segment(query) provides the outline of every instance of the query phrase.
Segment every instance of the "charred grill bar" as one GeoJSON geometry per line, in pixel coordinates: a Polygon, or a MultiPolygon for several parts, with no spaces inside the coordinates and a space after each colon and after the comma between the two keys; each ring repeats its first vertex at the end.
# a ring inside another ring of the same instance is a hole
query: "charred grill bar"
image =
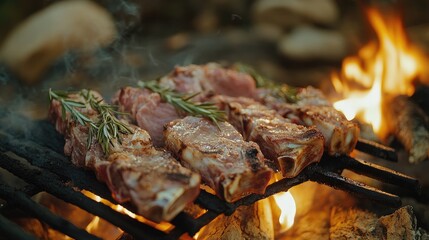
{"type": "MultiPolygon", "coordinates": [[[[231,215],[240,205],[249,205],[257,201],[307,181],[314,181],[392,206],[400,205],[400,197],[379,190],[341,176],[341,172],[346,169],[401,187],[418,191],[419,185],[417,180],[383,167],[346,156],[335,157],[325,156],[319,164],[314,164],[309,166],[295,178],[281,180],[269,186],[264,195],[252,194],[233,203],[228,203],[203,190],[195,202],[208,211],[196,219],[183,212],[170,222],[176,227],[167,233],[158,230],[127,215],[120,213],[105,205],[88,198],[76,189],[85,189],[114,203],[110,193],[105,185],[97,181],[94,174],[75,167],[62,153],[63,140],[55,131],[51,125],[44,121],[34,122],[17,115],[12,118],[20,122],[20,126],[31,125],[30,130],[8,124],[0,124],[0,167],[7,170],[30,184],[23,189],[16,190],[4,184],[0,185],[0,196],[8,203],[0,207],[0,221],[2,226],[1,231],[15,239],[33,239],[33,237],[21,231],[17,226],[1,215],[8,209],[18,208],[27,210],[32,208],[34,216],[58,230],[77,239],[96,239],[96,237],[62,219],[32,201],[30,197],[40,191],[45,191],[100,217],[110,222],[136,238],[159,239],[176,239],[184,233],[194,234],[220,214],[231,215]],[[22,161],[9,156],[6,152],[13,152],[27,161],[22,161]]],[[[383,157],[388,160],[395,161],[396,157],[392,149],[366,141],[359,141],[357,149],[377,157],[383,157]]],[[[4,122],[4,117],[12,113],[0,109],[0,123],[4,122]]],[[[128,209],[133,210],[133,206],[125,205],[128,209]]]]}

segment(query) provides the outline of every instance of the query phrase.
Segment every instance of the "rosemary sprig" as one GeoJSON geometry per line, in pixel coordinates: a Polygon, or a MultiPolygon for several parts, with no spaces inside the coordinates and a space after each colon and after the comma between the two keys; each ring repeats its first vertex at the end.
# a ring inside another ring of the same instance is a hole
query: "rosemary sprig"
{"type": "Polygon", "coordinates": [[[256,85],[256,87],[261,88],[270,88],[274,87],[275,83],[267,78],[258,73],[255,69],[250,66],[246,64],[240,63],[234,63],[232,66],[232,68],[240,72],[249,74],[251,76],[254,78],[256,85]]]}
{"type": "Polygon", "coordinates": [[[297,93],[298,95],[298,89],[285,84],[284,84],[271,88],[273,91],[273,93],[272,94],[277,97],[284,99],[286,102],[291,103],[296,103],[299,99],[297,93]]]}
{"type": "Polygon", "coordinates": [[[295,103],[299,100],[297,94],[297,88],[292,87],[286,84],[280,84],[276,83],[269,79],[261,75],[252,67],[245,64],[240,63],[236,63],[231,67],[238,71],[251,75],[254,79],[258,88],[262,88],[271,89],[271,94],[275,97],[280,98],[289,103],[295,103]]]}
{"type": "Polygon", "coordinates": [[[216,124],[220,121],[225,121],[226,117],[224,112],[218,109],[214,104],[210,103],[196,103],[191,101],[192,98],[199,94],[197,93],[189,95],[185,95],[174,91],[168,88],[163,87],[159,86],[156,81],[149,81],[145,82],[143,81],[138,81],[138,87],[146,88],[154,92],[159,94],[163,100],[170,104],[174,106],[177,110],[182,111],[190,115],[195,116],[204,117],[209,119],[216,124]]]}
{"type": "Polygon", "coordinates": [[[72,93],[73,92],[59,91],[54,91],[51,89],[49,89],[49,101],[56,100],[61,103],[62,110],[61,108],[62,114],[62,120],[65,121],[66,116],[66,112],[69,112],[72,120],[77,122],[82,125],[91,124],[92,120],[87,117],[87,116],[81,113],[78,109],[82,109],[86,107],[85,103],[75,101],[68,98],[68,95],[72,93]]]}
{"type": "Polygon", "coordinates": [[[113,145],[112,139],[117,139],[120,144],[121,142],[121,138],[119,133],[124,134],[130,134],[133,132],[129,126],[125,123],[119,120],[115,115],[124,115],[126,114],[118,111],[116,106],[111,105],[104,103],[102,99],[98,100],[90,91],[86,90],[82,90],[81,93],[85,100],[91,107],[93,109],[99,113],[97,117],[97,121],[94,123],[95,127],[90,127],[89,135],[88,139],[89,143],[95,138],[101,146],[104,152],[107,153],[109,152],[109,146],[113,145]]]}
{"type": "Polygon", "coordinates": [[[62,117],[64,121],[68,111],[72,120],[77,122],[82,125],[89,127],[89,131],[87,143],[87,147],[89,148],[94,138],[100,144],[104,153],[107,154],[111,145],[113,145],[113,140],[116,139],[121,143],[121,139],[119,133],[126,134],[132,133],[132,130],[124,123],[118,120],[115,115],[124,113],[117,111],[115,106],[109,105],[96,98],[90,91],[84,89],[75,93],[81,95],[85,102],[80,102],[69,99],[69,95],[72,92],[56,91],[49,89],[49,96],[50,100],[54,99],[60,102],[62,109],[62,117]],[[87,107],[88,105],[98,113],[97,118],[95,121],[79,111],[79,110],[87,107]]]}

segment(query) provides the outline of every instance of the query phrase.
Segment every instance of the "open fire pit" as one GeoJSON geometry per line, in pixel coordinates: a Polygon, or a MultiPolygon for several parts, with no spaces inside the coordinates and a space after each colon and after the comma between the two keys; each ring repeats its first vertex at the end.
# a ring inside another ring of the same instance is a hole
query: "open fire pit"
{"type": "MultiPolygon", "coordinates": [[[[372,8],[368,14],[376,30],[379,43],[366,46],[359,52],[359,58],[346,58],[341,73],[316,84],[310,81],[300,85],[317,85],[332,97],[335,107],[344,112],[347,117],[359,122],[362,132],[354,151],[349,155],[333,156],[325,153],[320,162],[309,165],[295,177],[271,181],[263,195],[252,194],[233,202],[225,202],[203,185],[198,198],[169,222],[155,223],[135,213],[138,210],[131,203],[119,204],[105,184],[98,181],[94,173],[77,167],[64,155],[64,138],[55,131],[55,127],[46,120],[47,101],[40,98],[48,88],[94,88],[111,96],[112,90],[127,84],[132,84],[143,76],[146,80],[165,72],[175,64],[219,60],[216,53],[206,59],[205,56],[213,53],[209,50],[213,43],[228,54],[220,58],[234,61],[260,55],[269,60],[273,55],[272,43],[251,33],[208,38],[177,33],[162,44],[154,44],[152,40],[143,41],[148,47],[151,43],[155,48],[143,49],[143,57],[129,49],[139,49],[140,37],[131,37],[136,25],[118,29],[128,37],[99,50],[94,56],[83,56],[80,53],[67,54],[65,58],[44,77],[47,80],[29,87],[21,82],[33,82],[38,78],[27,74],[19,74],[20,69],[6,65],[0,81],[6,87],[0,90],[0,101],[6,106],[0,107],[0,231],[6,239],[334,239],[359,236],[370,239],[398,237],[427,239],[427,180],[423,178],[423,186],[419,182],[421,175],[409,170],[417,168],[407,161],[428,166],[424,153],[416,156],[413,150],[422,139],[418,130],[427,127],[424,102],[426,86],[417,87],[415,95],[407,87],[392,94],[391,88],[382,89],[392,77],[403,81],[419,80],[424,85],[424,76],[418,63],[425,61],[424,54],[404,43],[407,41],[396,37],[406,37],[396,17],[395,34],[390,35],[382,15],[372,8]],[[374,105],[380,106],[380,116],[391,116],[374,120],[366,116],[375,116],[371,113],[364,113],[362,106],[352,107],[356,103],[363,103],[362,99],[369,98],[370,112],[374,105]],[[396,94],[404,95],[406,110],[385,107],[393,102],[397,103],[396,94]],[[176,61],[183,58],[183,52],[196,55],[195,60],[176,61]],[[153,53],[173,58],[160,64],[153,53]],[[379,143],[391,144],[391,132],[403,146],[395,142],[389,147],[379,143]],[[201,40],[201,45],[192,48],[193,41],[201,40]],[[196,52],[210,52],[199,59],[196,52]],[[248,48],[259,49],[249,54],[248,48]],[[389,96],[387,101],[380,96],[389,96]],[[357,81],[364,79],[371,83],[357,81]]],[[[299,66],[297,71],[313,64],[320,65],[319,61],[294,63],[293,58],[280,61],[299,66]]],[[[256,3],[254,7],[261,7],[261,15],[271,7],[256,3]]]]}

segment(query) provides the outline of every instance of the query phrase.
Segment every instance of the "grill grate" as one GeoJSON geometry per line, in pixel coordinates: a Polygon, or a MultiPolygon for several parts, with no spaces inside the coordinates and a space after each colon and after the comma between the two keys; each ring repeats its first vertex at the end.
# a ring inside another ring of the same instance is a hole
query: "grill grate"
{"type": "MultiPolygon", "coordinates": [[[[208,211],[196,219],[183,212],[170,222],[176,227],[168,233],[163,232],[121,213],[117,212],[110,207],[85,196],[79,190],[85,189],[113,203],[115,202],[106,186],[95,178],[94,174],[76,167],[62,154],[64,140],[47,121],[32,121],[21,116],[0,109],[0,166],[30,184],[22,189],[14,189],[4,183],[0,184],[0,197],[8,202],[0,208],[1,214],[6,209],[16,207],[30,212],[45,223],[71,237],[78,239],[99,239],[84,230],[78,228],[71,223],[57,216],[45,208],[31,200],[31,196],[41,191],[45,191],[65,201],[81,208],[112,223],[137,239],[176,239],[185,233],[192,236],[220,214],[231,215],[239,206],[249,205],[257,201],[307,181],[313,181],[339,189],[394,207],[400,206],[401,202],[398,196],[384,192],[348,178],[341,176],[342,170],[347,169],[366,176],[407,189],[411,189],[415,192],[419,192],[419,184],[417,180],[389,169],[347,156],[334,157],[330,156],[324,156],[319,164],[310,165],[296,177],[291,179],[283,179],[268,186],[265,195],[252,194],[233,203],[228,203],[207,192],[202,190],[195,202],[208,211]],[[5,153],[7,150],[25,159],[21,162],[5,153]],[[13,119],[20,124],[11,125],[5,119],[13,119]]],[[[360,139],[356,149],[390,161],[398,161],[394,149],[360,139]]],[[[35,239],[0,214],[0,229],[4,233],[14,239],[35,239]]],[[[125,204],[126,209],[134,210],[132,206],[125,204]]]]}

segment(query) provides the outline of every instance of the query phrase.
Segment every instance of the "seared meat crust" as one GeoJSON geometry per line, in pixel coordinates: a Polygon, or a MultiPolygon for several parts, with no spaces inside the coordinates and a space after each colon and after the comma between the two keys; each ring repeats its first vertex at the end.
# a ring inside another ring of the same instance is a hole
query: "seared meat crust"
{"type": "Polygon", "coordinates": [[[229,202],[235,201],[251,193],[263,194],[272,174],[272,170],[266,166],[266,160],[262,154],[257,144],[253,142],[246,142],[233,126],[226,122],[221,122],[217,125],[206,119],[188,116],[183,119],[174,120],[167,125],[164,134],[167,148],[173,152],[181,161],[183,165],[201,174],[203,182],[213,189],[218,196],[229,202]]]}
{"type": "MultiPolygon", "coordinates": [[[[50,107],[50,118],[59,132],[63,133],[66,139],[64,150],[66,155],[71,157],[71,160],[75,165],[93,170],[100,181],[106,182],[114,198],[119,202],[131,201],[136,207],[139,214],[153,221],[168,221],[182,211],[187,203],[191,202],[198,196],[200,183],[200,176],[183,167],[168,153],[154,148],[149,133],[133,125],[128,126],[133,130],[133,134],[121,134],[122,142],[114,140],[109,152],[105,154],[99,144],[95,139],[87,147],[88,133],[88,127],[77,124],[68,115],[63,119],[61,115],[61,104],[54,100],[50,107]]],[[[89,107],[80,110],[92,118],[97,118],[97,113],[89,107]]],[[[82,100],[78,94],[69,96],[78,102],[82,100]]]]}
{"type": "Polygon", "coordinates": [[[227,112],[228,117],[228,121],[232,123],[235,128],[239,130],[246,140],[258,143],[264,155],[269,159],[274,161],[284,177],[290,178],[296,176],[306,167],[312,163],[319,162],[323,153],[324,141],[322,134],[313,127],[307,127],[295,124],[279,115],[274,111],[251,99],[242,97],[238,98],[222,96],[217,96],[212,99],[219,107],[227,112]]]}

